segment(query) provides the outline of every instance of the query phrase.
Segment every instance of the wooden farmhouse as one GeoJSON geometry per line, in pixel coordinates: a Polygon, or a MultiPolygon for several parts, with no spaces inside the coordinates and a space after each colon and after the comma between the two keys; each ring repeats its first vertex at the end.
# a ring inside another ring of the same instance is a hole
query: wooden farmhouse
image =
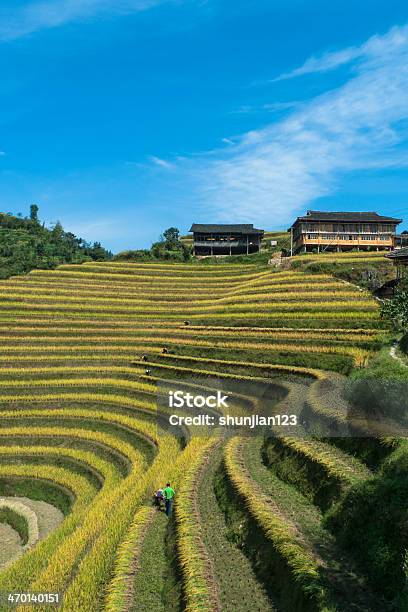
{"type": "Polygon", "coordinates": [[[309,252],[360,250],[387,250],[392,251],[396,245],[396,227],[402,220],[386,216],[382,216],[374,212],[330,212],[308,211],[305,216],[298,217],[289,230],[291,233],[292,253],[309,252]]]}
{"type": "Polygon", "coordinates": [[[396,250],[386,255],[386,257],[392,260],[397,267],[397,278],[401,278],[404,272],[408,272],[408,247],[402,249],[396,250]]]}
{"type": "Polygon", "coordinates": [[[254,228],[252,224],[193,224],[190,229],[193,234],[193,251],[195,256],[222,255],[248,254],[260,251],[264,231],[259,229],[254,228]]]}

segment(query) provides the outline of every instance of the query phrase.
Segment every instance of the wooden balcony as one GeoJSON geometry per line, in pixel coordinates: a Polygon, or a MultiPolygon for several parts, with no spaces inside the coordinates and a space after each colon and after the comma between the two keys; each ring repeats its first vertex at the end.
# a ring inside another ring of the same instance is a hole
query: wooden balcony
{"type": "Polygon", "coordinates": [[[301,237],[299,241],[301,244],[310,245],[325,245],[323,246],[334,244],[332,245],[347,246],[385,246],[389,247],[394,245],[394,241],[393,238],[386,240],[375,239],[375,238],[368,240],[364,240],[360,238],[351,240],[339,239],[331,239],[317,238],[313,239],[304,237],[301,237]]]}
{"type": "Polygon", "coordinates": [[[349,250],[354,248],[363,250],[368,248],[372,248],[382,250],[392,250],[395,245],[395,236],[390,236],[385,240],[381,240],[378,236],[374,235],[368,239],[362,239],[361,235],[356,235],[354,239],[344,238],[340,236],[336,236],[336,238],[327,238],[320,235],[314,238],[308,238],[307,235],[303,234],[294,241],[294,249],[296,253],[303,249],[307,249],[307,250],[315,248],[327,250],[341,250],[345,249],[349,250]]]}
{"type": "MultiPolygon", "coordinates": [[[[194,245],[198,247],[223,247],[221,248],[237,247],[241,245],[246,246],[246,240],[245,242],[235,241],[231,241],[227,240],[223,241],[207,240],[209,241],[194,241],[194,245]]],[[[253,243],[248,243],[251,244],[253,243]]]]}

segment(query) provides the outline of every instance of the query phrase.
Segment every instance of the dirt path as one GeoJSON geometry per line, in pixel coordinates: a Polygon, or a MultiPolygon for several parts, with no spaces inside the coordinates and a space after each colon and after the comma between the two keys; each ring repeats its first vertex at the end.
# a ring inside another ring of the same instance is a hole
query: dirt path
{"type": "Polygon", "coordinates": [[[404,367],[408,367],[408,366],[402,358],[397,354],[397,350],[399,345],[398,341],[394,341],[394,342],[391,347],[389,353],[391,357],[397,361],[404,367]]]}
{"type": "Polygon", "coordinates": [[[12,499],[16,501],[20,501],[35,512],[38,520],[39,536],[40,540],[45,538],[50,533],[56,529],[64,519],[63,513],[57,508],[46,502],[33,500],[25,497],[13,497],[12,499]]]}
{"type": "MultiPolygon", "coordinates": [[[[64,518],[64,516],[60,510],[45,502],[32,500],[25,497],[3,497],[1,499],[20,502],[29,508],[36,514],[38,522],[39,541],[43,539],[60,525],[64,518]]],[[[7,524],[0,523],[0,569],[23,554],[26,550],[22,543],[20,536],[14,529],[7,524]]]]}

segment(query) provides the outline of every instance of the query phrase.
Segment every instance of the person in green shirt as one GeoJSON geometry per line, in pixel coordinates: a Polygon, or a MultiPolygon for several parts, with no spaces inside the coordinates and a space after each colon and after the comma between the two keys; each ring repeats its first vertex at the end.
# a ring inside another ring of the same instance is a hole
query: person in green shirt
{"type": "Polygon", "coordinates": [[[168,517],[171,515],[173,500],[175,493],[174,489],[170,486],[170,483],[167,483],[165,489],[164,487],[163,492],[165,503],[165,510],[166,514],[168,517]]]}

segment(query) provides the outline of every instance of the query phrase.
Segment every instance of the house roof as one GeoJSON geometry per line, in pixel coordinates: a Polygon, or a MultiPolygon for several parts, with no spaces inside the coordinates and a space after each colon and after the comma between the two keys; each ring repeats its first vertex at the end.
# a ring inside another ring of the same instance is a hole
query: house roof
{"type": "Polygon", "coordinates": [[[335,212],[315,211],[309,210],[306,215],[298,217],[292,227],[298,222],[311,221],[326,221],[349,222],[364,222],[368,223],[373,222],[377,222],[394,223],[398,224],[402,222],[402,219],[398,219],[391,217],[379,215],[378,213],[374,212],[335,212]]]}
{"type": "Polygon", "coordinates": [[[228,232],[232,233],[253,234],[263,234],[264,230],[254,228],[252,224],[199,224],[193,223],[189,231],[191,232],[214,233],[221,233],[228,232]]]}
{"type": "Polygon", "coordinates": [[[386,257],[392,259],[408,259],[408,247],[404,247],[406,248],[398,249],[386,254],[386,257]]]}

